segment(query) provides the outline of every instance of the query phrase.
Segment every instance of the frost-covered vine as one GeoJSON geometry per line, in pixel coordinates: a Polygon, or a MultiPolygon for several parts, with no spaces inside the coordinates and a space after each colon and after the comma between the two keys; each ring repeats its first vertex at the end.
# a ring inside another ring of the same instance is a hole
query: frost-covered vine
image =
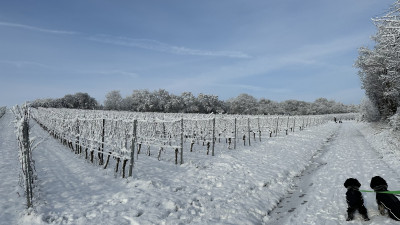
{"type": "Polygon", "coordinates": [[[32,157],[32,152],[35,138],[30,138],[30,129],[29,125],[30,115],[30,109],[25,105],[21,107],[16,106],[11,109],[15,117],[15,122],[14,120],[16,137],[18,141],[19,147],[19,160],[21,164],[20,182],[25,189],[25,193],[27,201],[27,206],[29,209],[33,205],[34,181],[36,178],[35,170],[34,161],[32,157]]]}

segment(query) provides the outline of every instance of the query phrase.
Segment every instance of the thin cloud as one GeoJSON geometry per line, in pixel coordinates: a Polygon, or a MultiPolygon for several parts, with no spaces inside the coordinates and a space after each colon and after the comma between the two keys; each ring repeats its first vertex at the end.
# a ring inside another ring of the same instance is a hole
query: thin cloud
{"type": "Polygon", "coordinates": [[[41,32],[57,34],[64,34],[73,35],[78,34],[78,32],[72,31],[58,30],[48,29],[32,26],[21,24],[5,22],[1,22],[0,20],[0,26],[11,27],[19,28],[22,29],[31,30],[41,32]]]}
{"type": "Polygon", "coordinates": [[[81,71],[81,73],[99,74],[100,75],[111,75],[116,76],[114,75],[123,76],[127,76],[133,78],[137,78],[140,76],[137,73],[124,71],[120,70],[106,70],[102,71],[81,71]]]}
{"type": "Polygon", "coordinates": [[[43,68],[50,69],[54,69],[54,67],[40,63],[28,61],[18,61],[4,60],[0,60],[1,65],[2,64],[6,64],[21,68],[24,67],[31,67],[31,66],[43,68]]]}
{"type": "MultiPolygon", "coordinates": [[[[118,37],[107,35],[95,35],[86,37],[87,40],[89,40],[103,43],[117,45],[140,48],[150,50],[175,54],[182,55],[212,56],[218,57],[241,58],[250,58],[250,56],[244,53],[237,51],[214,51],[194,49],[189,48],[180,46],[171,45],[154,40],[146,39],[135,39],[123,37],[118,37]]],[[[57,30],[49,29],[33,26],[23,24],[4,22],[0,21],[0,26],[7,27],[11,27],[34,31],[47,33],[58,34],[73,35],[80,34],[79,32],[62,30],[57,30]]]]}
{"type": "Polygon", "coordinates": [[[95,35],[86,39],[93,41],[110,44],[131,47],[140,48],[144,49],[181,55],[187,55],[210,56],[224,57],[237,58],[250,58],[250,56],[244,53],[236,51],[213,51],[193,49],[171,45],[154,40],[144,39],[135,39],[123,37],[117,37],[106,35],[95,35]]]}
{"type": "Polygon", "coordinates": [[[264,91],[268,89],[262,87],[251,85],[238,84],[234,84],[228,83],[230,84],[224,84],[214,83],[210,85],[217,87],[221,87],[234,88],[243,90],[258,91],[264,91]]]}
{"type": "MultiPolygon", "coordinates": [[[[248,77],[263,76],[268,76],[272,79],[276,79],[276,75],[272,72],[282,69],[300,65],[311,66],[315,66],[322,65],[326,67],[330,65],[333,67],[338,66],[329,64],[329,61],[324,60],[325,57],[331,57],[346,51],[356,51],[363,38],[360,34],[355,36],[348,36],[341,38],[332,40],[328,42],[305,46],[301,47],[290,52],[272,56],[268,55],[257,58],[252,58],[251,60],[241,61],[231,65],[206,72],[197,76],[190,77],[178,80],[176,82],[169,84],[168,88],[171,89],[185,87],[189,84],[195,84],[198,86],[206,87],[211,83],[228,83],[235,79],[240,79],[248,77]]],[[[242,88],[248,89],[244,85],[242,88]]],[[[286,90],[278,90],[278,92],[282,91],[286,90]]]]}

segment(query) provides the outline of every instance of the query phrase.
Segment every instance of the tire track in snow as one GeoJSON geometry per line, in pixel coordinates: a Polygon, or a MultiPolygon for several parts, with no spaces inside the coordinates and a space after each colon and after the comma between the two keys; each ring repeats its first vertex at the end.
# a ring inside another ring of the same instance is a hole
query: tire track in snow
{"type": "Polygon", "coordinates": [[[302,187],[300,182],[294,190],[292,195],[303,199],[295,201],[283,202],[289,207],[293,205],[294,210],[289,209],[282,217],[271,217],[279,220],[270,220],[270,224],[293,224],[300,225],[305,224],[309,225],[330,224],[368,224],[372,225],[391,224],[397,224],[399,223],[385,216],[381,216],[378,212],[374,193],[363,193],[364,202],[371,220],[367,222],[363,221],[360,214],[356,213],[354,221],[346,222],[346,216],[347,204],[345,198],[346,190],[343,185],[344,181],[349,177],[353,177],[359,180],[361,184],[361,189],[370,189],[369,184],[372,177],[378,175],[384,177],[387,181],[389,185],[389,189],[398,189],[400,185],[398,172],[389,167],[379,154],[367,141],[365,137],[360,131],[360,125],[354,122],[349,122],[341,125],[340,129],[337,135],[326,148],[326,151],[316,160],[327,164],[315,170],[307,177],[313,185],[308,187],[302,187]]]}
{"type": "Polygon", "coordinates": [[[292,213],[296,210],[298,206],[307,204],[309,202],[303,198],[307,195],[308,190],[313,184],[311,178],[318,169],[327,164],[325,161],[321,160],[321,157],[325,154],[329,147],[338,135],[338,131],[334,132],[331,136],[327,138],[324,144],[320,148],[314,155],[311,160],[309,165],[299,175],[294,178],[292,188],[287,195],[282,198],[275,208],[268,212],[268,215],[271,217],[269,222],[266,224],[277,225],[281,225],[283,220],[287,217],[288,214],[292,213]]]}

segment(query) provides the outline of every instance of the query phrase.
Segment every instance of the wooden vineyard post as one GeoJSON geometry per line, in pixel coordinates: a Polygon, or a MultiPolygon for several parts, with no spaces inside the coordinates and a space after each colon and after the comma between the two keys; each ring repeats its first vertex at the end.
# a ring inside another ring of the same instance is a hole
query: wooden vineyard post
{"type": "Polygon", "coordinates": [[[286,135],[288,135],[289,125],[290,116],[288,116],[287,122],[286,135]]]}
{"type": "Polygon", "coordinates": [[[213,135],[212,140],[212,156],[214,156],[215,141],[215,118],[213,118],[213,126],[212,137],[213,135]]]}
{"type": "Polygon", "coordinates": [[[122,172],[122,176],[124,179],[126,175],[125,174],[125,170],[128,159],[125,159],[124,157],[123,161],[122,172]]]}
{"type": "Polygon", "coordinates": [[[32,205],[33,194],[32,189],[32,168],[31,168],[29,151],[30,147],[29,134],[29,125],[27,121],[27,119],[24,119],[22,132],[23,138],[23,144],[24,158],[25,180],[26,188],[27,202],[27,206],[29,209],[32,205]]]}
{"type": "Polygon", "coordinates": [[[119,157],[115,160],[117,160],[116,169],[115,167],[115,172],[118,173],[119,168],[119,164],[121,159],[119,157]]]}
{"type": "Polygon", "coordinates": [[[175,163],[177,166],[178,162],[178,155],[179,151],[177,147],[175,150],[175,163]]]}
{"type": "Polygon", "coordinates": [[[80,146],[79,139],[79,132],[80,134],[79,127],[79,119],[77,119],[76,122],[76,128],[75,132],[76,130],[75,138],[76,136],[75,145],[75,154],[78,154],[79,152],[79,144],[80,146]]]}
{"type": "Polygon", "coordinates": [[[295,132],[295,123],[296,125],[295,121],[296,123],[296,118],[294,118],[293,127],[293,132],[295,132]]]}
{"type": "Polygon", "coordinates": [[[184,136],[183,117],[181,120],[181,139],[180,148],[181,152],[180,159],[181,157],[180,163],[182,166],[183,162],[183,137],[184,139],[183,135],[184,136]]]}
{"type": "Polygon", "coordinates": [[[236,149],[237,134],[237,118],[235,118],[234,121],[234,149],[236,149]]]}
{"type": "MultiPolygon", "coordinates": [[[[108,165],[110,157],[112,153],[113,152],[109,152],[108,156],[107,157],[106,163],[104,167],[104,169],[106,169],[108,165]]],[[[92,152],[93,152],[93,151],[92,150],[92,152]]]]}
{"type": "Polygon", "coordinates": [[[277,136],[279,127],[279,117],[277,117],[276,131],[275,136],[277,136]]]}
{"type": "Polygon", "coordinates": [[[104,157],[102,152],[104,151],[104,147],[105,135],[105,119],[103,119],[102,122],[102,137],[101,150],[101,154],[100,152],[98,153],[99,159],[99,164],[102,165],[104,164],[104,157]]]}
{"type": "Polygon", "coordinates": [[[166,136],[166,129],[164,121],[162,124],[163,130],[163,137],[165,140],[166,136]]]}
{"type": "Polygon", "coordinates": [[[192,152],[193,151],[193,147],[195,143],[195,141],[193,138],[191,142],[190,152],[192,152]]]}
{"type": "Polygon", "coordinates": [[[134,176],[133,175],[132,171],[133,173],[134,157],[136,141],[136,139],[137,133],[136,135],[137,129],[137,121],[136,119],[134,120],[133,131],[131,147],[131,157],[130,161],[129,172],[128,176],[130,177],[134,176]]]}
{"type": "Polygon", "coordinates": [[[90,155],[90,159],[91,163],[94,163],[94,150],[91,150],[90,155]]]}
{"type": "Polygon", "coordinates": [[[258,125],[259,139],[260,143],[261,141],[261,132],[260,123],[260,119],[258,116],[258,125]]]}
{"type": "Polygon", "coordinates": [[[248,140],[249,146],[251,146],[251,142],[250,127],[250,118],[248,118],[248,140]]]}

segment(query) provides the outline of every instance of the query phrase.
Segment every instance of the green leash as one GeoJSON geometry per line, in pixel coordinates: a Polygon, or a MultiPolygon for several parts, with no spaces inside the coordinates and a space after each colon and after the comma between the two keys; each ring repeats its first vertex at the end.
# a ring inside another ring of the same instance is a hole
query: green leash
{"type": "MultiPolygon", "coordinates": [[[[400,194],[400,191],[377,191],[376,192],[377,193],[394,194],[400,194]]],[[[374,192],[375,191],[365,190],[358,190],[361,192],[374,192]]]]}

